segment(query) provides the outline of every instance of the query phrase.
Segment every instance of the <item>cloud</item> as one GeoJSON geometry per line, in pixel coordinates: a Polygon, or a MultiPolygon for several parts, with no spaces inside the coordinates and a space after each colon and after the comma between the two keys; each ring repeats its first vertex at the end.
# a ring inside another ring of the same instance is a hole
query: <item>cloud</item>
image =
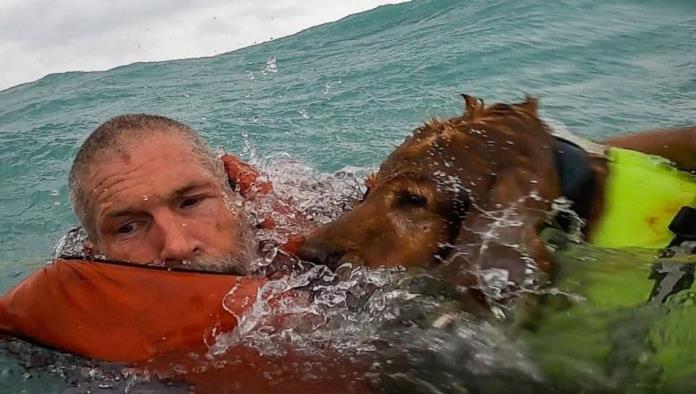
{"type": "Polygon", "coordinates": [[[153,61],[214,55],[272,39],[286,36],[315,25],[339,19],[350,14],[370,9],[382,4],[402,2],[404,0],[353,0],[349,2],[330,2],[322,0],[201,0],[197,1],[189,0],[95,0],[91,1],[71,0],[4,0],[0,4],[0,59],[3,59],[0,74],[0,89],[37,79],[49,73],[69,71],[83,71],[102,70],[139,61],[153,61]]]}

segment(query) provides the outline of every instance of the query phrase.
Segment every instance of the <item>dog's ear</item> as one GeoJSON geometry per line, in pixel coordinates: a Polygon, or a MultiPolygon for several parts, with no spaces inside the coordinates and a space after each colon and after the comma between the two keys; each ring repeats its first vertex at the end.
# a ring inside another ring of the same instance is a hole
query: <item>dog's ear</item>
{"type": "Polygon", "coordinates": [[[531,96],[529,94],[525,94],[525,101],[520,104],[520,107],[530,114],[536,116],[538,115],[539,99],[531,96]]]}
{"type": "Polygon", "coordinates": [[[499,269],[507,271],[509,280],[520,285],[525,278],[529,258],[533,259],[542,272],[550,272],[550,266],[548,254],[539,235],[550,206],[550,200],[554,195],[553,190],[535,190],[532,186],[539,184],[530,180],[553,178],[553,173],[541,173],[538,178],[530,178],[530,174],[525,170],[519,171],[515,168],[511,168],[498,175],[485,196],[478,196],[478,200],[472,204],[460,226],[459,232],[452,243],[453,249],[446,272],[457,280],[465,273],[477,272],[478,270],[499,269]]]}
{"type": "Polygon", "coordinates": [[[467,95],[462,93],[461,96],[465,102],[465,114],[469,119],[473,119],[480,113],[484,110],[484,101],[473,96],[467,95]]]}
{"type": "Polygon", "coordinates": [[[451,265],[454,270],[461,270],[499,268],[507,270],[512,281],[517,283],[525,277],[527,258],[535,260],[541,271],[549,272],[550,260],[541,239],[540,234],[551,206],[551,201],[561,194],[552,154],[542,147],[551,144],[552,138],[548,133],[516,133],[513,149],[496,158],[499,166],[495,168],[484,160],[474,161],[471,155],[466,155],[470,164],[457,166],[468,170],[458,174],[464,185],[470,182],[468,177],[480,175],[489,180],[467,190],[471,201],[452,244],[451,265]],[[532,146],[528,150],[522,146],[532,146]]]}

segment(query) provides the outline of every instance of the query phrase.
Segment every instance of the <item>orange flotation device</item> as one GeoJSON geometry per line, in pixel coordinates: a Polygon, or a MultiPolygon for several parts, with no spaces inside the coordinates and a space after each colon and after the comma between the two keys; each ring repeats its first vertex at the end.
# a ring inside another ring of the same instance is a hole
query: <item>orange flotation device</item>
{"type": "MultiPolygon", "coordinates": [[[[303,214],[294,209],[292,204],[282,200],[278,197],[274,195],[274,191],[271,183],[265,180],[260,180],[258,172],[254,167],[240,160],[234,155],[227,154],[222,157],[223,164],[231,184],[247,201],[251,201],[273,195],[273,199],[272,208],[275,213],[287,217],[292,217],[294,222],[302,228],[309,231],[317,226],[303,214]]],[[[287,253],[295,254],[304,241],[303,235],[289,233],[284,229],[277,228],[274,219],[270,216],[263,218],[258,227],[269,230],[273,229],[285,236],[287,241],[279,248],[287,253]]]]}
{"type": "MultiPolygon", "coordinates": [[[[145,361],[175,351],[194,351],[204,348],[214,332],[231,331],[237,324],[236,318],[223,307],[222,299],[235,286],[235,295],[255,299],[257,290],[266,280],[261,278],[197,272],[182,272],[131,265],[79,260],[58,260],[34,273],[0,298],[0,329],[49,347],[88,357],[111,361],[130,362],[145,361]]],[[[242,315],[248,306],[234,302],[235,315],[242,315]]]]}
{"type": "MultiPolygon", "coordinates": [[[[165,381],[191,387],[194,393],[236,393],[243,392],[266,393],[360,393],[372,391],[363,375],[370,363],[345,359],[338,355],[320,356],[291,352],[281,357],[264,357],[254,349],[241,346],[231,348],[211,362],[205,355],[216,336],[234,329],[238,323],[235,315],[240,316],[252,308],[258,290],[268,279],[257,277],[243,277],[226,274],[169,271],[165,269],[94,261],[72,260],[58,260],[34,273],[0,298],[0,330],[46,346],[90,358],[133,364],[147,371],[149,375],[165,381]],[[226,302],[223,309],[223,300],[232,288],[239,299],[248,298],[251,302],[226,302]]],[[[274,307],[274,300],[269,300],[269,306],[274,307]]]]}
{"type": "MultiPolygon", "coordinates": [[[[228,311],[223,308],[223,297],[234,287],[236,295],[253,300],[259,287],[268,281],[262,277],[241,277],[228,274],[178,271],[125,263],[85,260],[57,260],[35,272],[0,298],[0,330],[51,347],[87,357],[111,361],[132,362],[143,361],[175,351],[187,351],[204,347],[214,333],[229,331],[237,325],[234,315],[242,315],[250,303],[232,303],[238,310],[228,311]]],[[[222,158],[231,181],[244,196],[273,193],[270,183],[256,183],[257,173],[252,167],[229,154],[222,158]]],[[[301,242],[301,237],[291,237],[285,249],[291,253],[301,242]]]]}

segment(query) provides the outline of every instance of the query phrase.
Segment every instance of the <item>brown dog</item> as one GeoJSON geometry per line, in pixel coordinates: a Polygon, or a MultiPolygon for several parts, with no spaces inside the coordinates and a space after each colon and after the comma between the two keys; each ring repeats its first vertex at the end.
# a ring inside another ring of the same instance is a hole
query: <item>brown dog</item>
{"type": "Polygon", "coordinates": [[[368,190],[364,199],[354,210],[311,235],[300,252],[300,257],[329,265],[346,262],[370,266],[388,265],[421,266],[434,264],[451,252],[453,246],[482,245],[461,255],[468,261],[480,261],[482,268],[494,264],[519,277],[525,266],[520,264],[519,245],[545,269],[546,264],[545,251],[537,235],[552,201],[561,194],[551,146],[555,140],[537,116],[537,101],[531,98],[520,104],[496,104],[486,108],[481,100],[465,95],[466,115],[443,121],[433,120],[417,130],[383,162],[377,174],[368,179],[368,190]],[[506,243],[493,242],[485,243],[487,235],[509,207],[515,207],[514,220],[523,226],[498,226],[495,238],[506,243]]]}
{"type": "MultiPolygon", "coordinates": [[[[507,270],[512,281],[520,280],[527,268],[536,266],[545,271],[549,269],[547,250],[538,235],[548,218],[552,202],[564,193],[557,167],[558,142],[537,115],[537,100],[528,97],[523,103],[485,106],[482,100],[464,95],[466,107],[465,115],[443,121],[434,120],[417,129],[383,163],[378,172],[367,180],[368,190],[362,202],[342,217],[310,234],[299,254],[301,258],[334,267],[345,262],[370,266],[439,266],[460,283],[472,280],[466,268],[501,268],[507,270]]],[[[590,232],[603,207],[603,187],[607,172],[605,158],[589,156],[585,165],[592,174],[589,183],[583,185],[582,217],[588,222],[584,230],[590,232]]],[[[662,145],[655,133],[635,139],[617,139],[613,145],[635,147],[649,154],[662,145]]],[[[682,156],[693,162],[696,155],[683,152],[666,152],[658,152],[669,158],[682,156]]],[[[677,134],[676,141],[689,139],[677,134]]],[[[691,129],[689,137],[693,138],[695,130],[691,129]]]]}

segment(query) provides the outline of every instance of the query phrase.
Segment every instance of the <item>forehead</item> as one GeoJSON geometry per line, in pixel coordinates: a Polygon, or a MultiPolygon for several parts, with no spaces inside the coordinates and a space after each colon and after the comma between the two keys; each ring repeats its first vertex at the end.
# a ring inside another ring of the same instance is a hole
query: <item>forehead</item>
{"type": "Polygon", "coordinates": [[[162,134],[158,133],[138,139],[125,140],[111,151],[106,152],[97,159],[92,162],[84,180],[87,189],[93,197],[101,197],[101,193],[95,196],[95,192],[102,192],[106,189],[113,188],[112,192],[119,190],[126,190],[137,187],[138,193],[152,193],[163,192],[180,184],[200,180],[211,180],[215,178],[213,170],[203,164],[201,155],[194,152],[189,141],[181,136],[162,134]]]}
{"type": "Polygon", "coordinates": [[[130,137],[126,137],[114,145],[113,149],[104,151],[96,160],[92,160],[92,168],[95,169],[106,166],[115,166],[135,167],[147,165],[157,161],[171,162],[172,163],[183,161],[188,163],[201,162],[201,156],[195,153],[191,141],[180,135],[155,132],[156,133],[130,137]]]}
{"type": "MultiPolygon", "coordinates": [[[[450,133],[435,132],[431,133],[420,133],[416,132],[411,136],[394,151],[387,158],[381,165],[376,178],[377,183],[386,181],[393,178],[398,174],[424,174],[436,171],[441,161],[452,159],[451,147],[454,134],[450,133]]],[[[463,134],[459,139],[466,138],[463,134]]]]}

